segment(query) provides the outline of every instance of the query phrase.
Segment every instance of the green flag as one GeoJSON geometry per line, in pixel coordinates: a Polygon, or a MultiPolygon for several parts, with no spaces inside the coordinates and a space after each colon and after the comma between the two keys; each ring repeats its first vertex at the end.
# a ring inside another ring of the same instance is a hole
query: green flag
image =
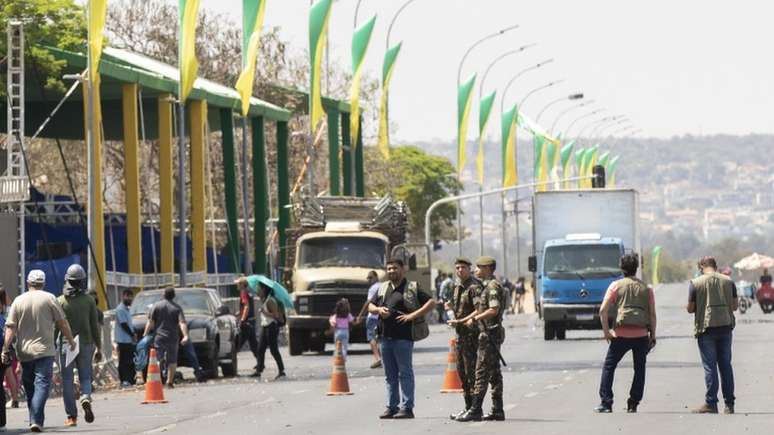
{"type": "Polygon", "coordinates": [[[606,151],[599,156],[599,159],[598,164],[602,166],[607,170],[607,167],[609,162],[610,156],[610,152],[606,151]]]}
{"type": "Polygon", "coordinates": [[[256,69],[257,54],[260,42],[260,32],[264,21],[266,0],[243,0],[243,24],[242,53],[243,69],[236,83],[235,88],[240,93],[242,115],[247,115],[250,99],[252,95],[254,80],[256,69]]]}
{"type": "Polygon", "coordinates": [[[607,183],[610,188],[614,188],[616,184],[616,173],[619,160],[620,156],[616,156],[609,160],[607,174],[607,183]]]}
{"type": "Polygon", "coordinates": [[[389,131],[388,108],[389,85],[392,77],[396,60],[402,46],[402,42],[388,49],[384,59],[382,75],[382,93],[380,101],[379,127],[378,134],[378,147],[385,159],[389,159],[390,154],[389,131]]]}
{"type": "Polygon", "coordinates": [[[541,162],[543,151],[543,145],[545,138],[539,135],[535,135],[533,138],[534,155],[535,155],[533,172],[534,170],[534,178],[536,181],[540,179],[540,175],[541,162]]]}
{"type": "Polygon", "coordinates": [[[327,39],[328,26],[333,0],[318,0],[311,8],[309,16],[309,48],[311,69],[310,74],[309,112],[312,131],[316,132],[319,122],[324,118],[324,110],[322,104],[321,81],[321,66],[327,39]]]}
{"type": "Polygon", "coordinates": [[[518,181],[518,175],[516,163],[516,133],[517,119],[516,121],[517,106],[515,105],[502,115],[501,126],[502,159],[503,175],[503,187],[510,187],[516,185],[518,181]]]}
{"type": "Polygon", "coordinates": [[[659,285],[659,266],[662,249],[660,246],[655,246],[652,251],[652,261],[651,265],[652,271],[652,284],[654,288],[659,285]]]}
{"type": "Polygon", "coordinates": [[[484,184],[484,142],[486,135],[486,129],[491,112],[492,107],[496,96],[496,92],[493,92],[485,97],[480,101],[479,116],[479,135],[478,152],[476,161],[477,173],[477,177],[481,186],[484,184]]]}
{"type": "Polygon", "coordinates": [[[458,154],[457,152],[458,175],[462,175],[466,160],[466,153],[467,133],[469,117],[472,104],[473,89],[476,79],[475,73],[473,76],[459,86],[457,103],[458,107],[458,154]]]}
{"type": "Polygon", "coordinates": [[[351,145],[357,146],[360,123],[360,103],[359,98],[363,63],[376,21],[376,16],[374,16],[358,28],[353,35],[352,44],[352,83],[350,95],[350,105],[351,109],[350,120],[350,129],[351,145]]]}
{"type": "MultiPolygon", "coordinates": [[[[563,146],[560,152],[560,162],[562,173],[562,178],[567,178],[571,175],[570,172],[570,166],[571,158],[573,153],[574,141],[572,141],[567,144],[563,146]]],[[[564,189],[569,189],[569,183],[570,182],[566,181],[562,184],[564,189]]]]}

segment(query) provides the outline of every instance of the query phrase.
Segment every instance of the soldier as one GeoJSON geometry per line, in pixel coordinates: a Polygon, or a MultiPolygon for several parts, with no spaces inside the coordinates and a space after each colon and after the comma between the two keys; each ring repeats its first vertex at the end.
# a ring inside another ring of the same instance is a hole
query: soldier
{"type": "Polygon", "coordinates": [[[484,289],[478,299],[477,310],[465,319],[465,324],[469,326],[479,325],[479,331],[475,379],[471,407],[463,414],[455,419],[459,422],[476,421],[501,421],[505,420],[503,404],[503,383],[499,357],[499,350],[504,340],[504,329],[502,325],[502,320],[506,307],[506,299],[504,291],[500,284],[494,277],[496,262],[494,258],[487,256],[482,256],[475,262],[478,267],[477,277],[482,281],[484,289]],[[490,413],[482,416],[482,404],[489,384],[492,389],[492,409],[490,413]]]}
{"type": "Polygon", "coordinates": [[[477,300],[482,290],[482,283],[470,273],[472,264],[467,258],[456,258],[455,263],[455,270],[458,279],[455,283],[451,298],[446,304],[446,310],[452,310],[455,318],[448,320],[449,325],[455,327],[457,335],[456,350],[457,368],[464,392],[465,409],[459,413],[450,415],[452,421],[463,414],[472,406],[472,392],[475,381],[475,372],[478,342],[478,330],[476,326],[471,327],[464,324],[458,319],[466,319],[471,313],[475,313],[477,300]]]}

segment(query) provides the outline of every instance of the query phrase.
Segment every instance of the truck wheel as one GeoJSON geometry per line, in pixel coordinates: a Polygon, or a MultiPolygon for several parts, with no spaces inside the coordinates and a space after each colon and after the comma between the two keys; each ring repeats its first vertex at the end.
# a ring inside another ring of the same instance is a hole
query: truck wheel
{"type": "Polygon", "coordinates": [[[544,323],[544,340],[547,341],[553,340],[556,335],[556,330],[554,325],[553,322],[548,322],[548,321],[544,323]]]}
{"type": "Polygon", "coordinates": [[[559,326],[555,328],[556,334],[556,338],[559,340],[565,340],[566,336],[566,327],[562,326],[559,326]]]}
{"type": "Polygon", "coordinates": [[[314,352],[320,353],[324,353],[325,349],[326,341],[323,335],[317,339],[310,343],[310,350],[314,352]]]}
{"type": "Polygon", "coordinates": [[[303,332],[290,329],[289,332],[289,352],[291,356],[296,356],[301,355],[306,348],[306,336],[303,332]]]}

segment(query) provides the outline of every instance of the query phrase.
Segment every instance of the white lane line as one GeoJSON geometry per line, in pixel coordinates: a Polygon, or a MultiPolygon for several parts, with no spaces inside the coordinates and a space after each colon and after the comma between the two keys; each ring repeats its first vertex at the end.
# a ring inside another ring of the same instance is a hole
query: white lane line
{"type": "Polygon", "coordinates": [[[307,389],[308,390],[298,390],[291,393],[291,394],[296,395],[305,393],[311,391],[307,389]]]}
{"type": "Polygon", "coordinates": [[[562,387],[562,384],[551,384],[544,387],[547,390],[553,390],[558,389],[562,387]]]}
{"type": "Polygon", "coordinates": [[[563,380],[566,382],[569,382],[573,380],[574,378],[571,374],[570,376],[566,376],[563,380]]]}
{"type": "Polygon", "coordinates": [[[167,425],[161,427],[143,432],[143,434],[152,434],[164,432],[168,431],[175,428],[178,425],[175,423],[167,425]]]}
{"type": "Polygon", "coordinates": [[[536,396],[540,393],[534,392],[529,392],[524,395],[525,398],[531,398],[536,396]]]}
{"type": "Polygon", "coordinates": [[[509,411],[515,408],[516,408],[517,405],[514,403],[510,404],[509,404],[504,407],[505,410],[509,411]]]}

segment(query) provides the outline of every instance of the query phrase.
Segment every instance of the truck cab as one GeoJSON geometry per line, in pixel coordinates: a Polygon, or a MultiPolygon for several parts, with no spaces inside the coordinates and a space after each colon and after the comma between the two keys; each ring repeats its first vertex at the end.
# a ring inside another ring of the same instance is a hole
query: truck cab
{"type": "Polygon", "coordinates": [[[563,239],[548,240],[545,244],[537,272],[539,309],[544,322],[544,335],[546,340],[566,338],[566,329],[600,329],[600,321],[598,312],[607,289],[612,282],[622,278],[622,272],[619,267],[619,259],[624,252],[623,242],[618,238],[604,238],[597,234],[569,234],[563,239]]]}
{"type": "MultiPolygon", "coordinates": [[[[366,301],[369,285],[366,278],[370,271],[376,270],[381,280],[384,275],[383,269],[388,251],[389,240],[384,234],[371,231],[361,231],[358,222],[327,224],[325,231],[307,233],[297,240],[295,263],[292,279],[292,285],[295,302],[295,313],[288,317],[290,349],[291,355],[300,355],[304,350],[323,351],[326,343],[333,339],[325,334],[329,327],[328,319],[335,309],[336,302],[342,298],[347,298],[350,303],[352,314],[356,315],[366,301]]],[[[364,323],[351,329],[350,343],[366,342],[364,323]]]]}

